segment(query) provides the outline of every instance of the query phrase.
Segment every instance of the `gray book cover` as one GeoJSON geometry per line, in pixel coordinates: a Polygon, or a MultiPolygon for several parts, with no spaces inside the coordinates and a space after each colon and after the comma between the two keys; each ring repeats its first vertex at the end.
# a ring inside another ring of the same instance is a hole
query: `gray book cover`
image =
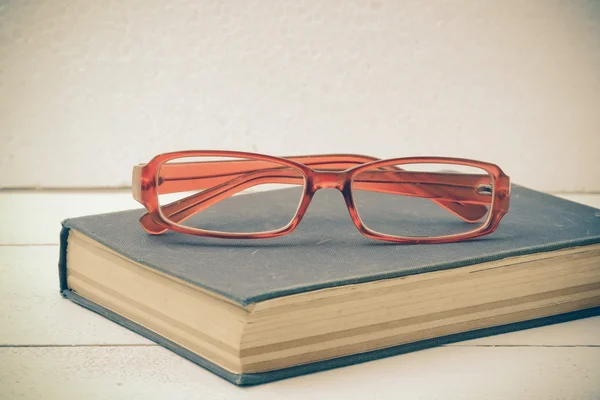
{"type": "MultiPolygon", "coordinates": [[[[599,308],[458,334],[276,371],[253,374],[233,374],[166,339],[79,296],[68,289],[66,281],[66,253],[68,246],[68,231],[73,228],[130,259],[224,296],[243,306],[269,299],[325,288],[392,278],[464,266],[516,256],[591,244],[600,243],[600,210],[513,185],[510,209],[497,230],[490,235],[460,243],[416,245],[404,245],[372,240],[361,235],[351,221],[340,193],[334,190],[320,190],[315,196],[304,218],[295,231],[283,237],[261,240],[234,240],[206,238],[170,232],[156,236],[148,235],[137,222],[145,210],[134,210],[76,218],[63,221],[59,267],[60,289],[63,296],[153,340],[238,385],[251,385],[342,366],[462,340],[548,324],[598,314],[599,308]]],[[[234,208],[236,201],[252,202],[258,207],[265,207],[263,193],[235,197],[229,204],[234,208]]],[[[279,202],[290,201],[291,192],[281,191],[277,194],[279,202]]],[[[268,194],[270,202],[275,199],[274,194],[268,194]]]]}

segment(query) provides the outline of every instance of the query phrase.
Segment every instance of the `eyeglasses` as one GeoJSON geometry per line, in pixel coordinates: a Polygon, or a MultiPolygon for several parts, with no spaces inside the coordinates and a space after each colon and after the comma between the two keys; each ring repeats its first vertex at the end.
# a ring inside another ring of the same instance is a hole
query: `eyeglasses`
{"type": "Polygon", "coordinates": [[[149,234],[160,234],[170,229],[181,233],[218,238],[252,239],[277,237],[289,233],[295,229],[304,215],[315,192],[323,187],[341,190],[353,222],[362,234],[370,238],[401,243],[439,243],[460,241],[488,234],[494,231],[509,208],[510,180],[497,165],[484,162],[453,158],[422,157],[381,160],[361,155],[322,155],[278,157],[243,152],[223,151],[184,151],[158,155],[146,164],[135,166],[133,170],[133,197],[149,210],[139,221],[149,234]]]}

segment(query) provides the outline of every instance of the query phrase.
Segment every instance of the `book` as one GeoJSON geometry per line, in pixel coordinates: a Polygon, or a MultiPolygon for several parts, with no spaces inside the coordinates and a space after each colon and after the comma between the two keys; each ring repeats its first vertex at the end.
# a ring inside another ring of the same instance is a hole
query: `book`
{"type": "MultiPolygon", "coordinates": [[[[169,232],[156,236],[147,234],[137,222],[144,210],[140,209],[63,220],[59,266],[60,292],[64,297],[138,333],[238,385],[254,385],[468,339],[518,330],[600,314],[600,210],[513,184],[510,210],[494,234],[467,241],[447,244],[402,245],[372,240],[361,235],[352,224],[340,194],[331,189],[317,192],[301,224],[290,235],[264,240],[223,240],[169,232]]],[[[264,192],[230,198],[229,207],[235,207],[237,201],[263,203],[264,192]]],[[[287,201],[288,192],[268,193],[268,201],[287,201]]]]}

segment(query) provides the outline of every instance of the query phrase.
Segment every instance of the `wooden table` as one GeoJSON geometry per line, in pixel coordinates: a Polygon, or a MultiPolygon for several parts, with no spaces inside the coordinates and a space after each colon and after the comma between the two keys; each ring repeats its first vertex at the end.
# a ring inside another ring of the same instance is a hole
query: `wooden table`
{"type": "MultiPolygon", "coordinates": [[[[63,218],[139,207],[127,191],[97,192],[19,191],[1,191],[0,196],[0,380],[0,399],[317,399],[600,399],[600,317],[593,318],[464,342],[249,388],[239,388],[140,336],[62,298],[58,290],[57,272],[59,223],[63,218]]],[[[600,208],[600,195],[563,195],[567,198],[600,208]]]]}

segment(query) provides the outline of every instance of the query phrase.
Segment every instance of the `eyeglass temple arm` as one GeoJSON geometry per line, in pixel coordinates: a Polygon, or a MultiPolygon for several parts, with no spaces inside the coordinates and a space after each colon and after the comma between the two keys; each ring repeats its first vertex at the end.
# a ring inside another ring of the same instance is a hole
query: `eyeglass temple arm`
{"type": "MultiPolygon", "coordinates": [[[[161,206],[161,213],[173,222],[180,223],[199,212],[207,208],[248,188],[266,183],[269,184],[285,184],[302,185],[304,177],[298,171],[298,176],[290,176],[289,174],[296,171],[276,171],[267,174],[264,170],[253,174],[259,175],[252,178],[245,176],[236,178],[231,181],[189,196],[166,205],[161,206]]],[[[158,234],[167,230],[161,225],[155,223],[152,219],[151,215],[147,213],[140,218],[140,222],[148,232],[158,234]]]]}
{"type": "MultiPolygon", "coordinates": [[[[460,174],[445,174],[405,172],[390,166],[387,170],[368,171],[361,173],[361,179],[353,183],[354,189],[398,194],[428,198],[437,203],[468,222],[475,222],[487,213],[491,198],[478,195],[472,188],[485,183],[487,176],[460,174]]],[[[301,185],[304,178],[300,172],[290,168],[274,168],[250,171],[240,174],[238,167],[237,175],[222,174],[209,176],[194,177],[190,180],[192,174],[188,165],[186,171],[187,179],[170,178],[168,173],[163,173],[163,193],[168,193],[201,188],[206,179],[210,179],[209,189],[161,207],[161,212],[173,222],[180,222],[224,199],[250,187],[266,183],[294,184],[301,185]]],[[[142,225],[151,233],[160,233],[166,231],[163,226],[154,222],[148,213],[141,218],[142,225]]],[[[348,165],[335,165],[328,163],[328,169],[335,167],[347,168],[348,165]]],[[[203,164],[203,171],[207,170],[203,164]]]]}
{"type": "MultiPolygon", "coordinates": [[[[355,189],[382,192],[424,198],[428,198],[441,205],[456,204],[459,211],[472,210],[476,207],[478,213],[481,207],[485,212],[481,214],[472,214],[473,221],[468,221],[464,216],[460,217],[469,222],[475,222],[488,212],[486,206],[492,201],[489,197],[484,199],[473,194],[473,186],[469,185],[463,187],[449,186],[444,183],[430,183],[430,187],[416,186],[415,176],[410,176],[412,182],[399,182],[400,175],[412,175],[415,173],[387,172],[389,178],[393,178],[395,181],[385,182],[380,175],[377,182],[370,182],[366,178],[353,184],[355,189]]],[[[299,173],[295,176],[289,175],[291,170],[267,173],[262,171],[252,178],[244,176],[243,179],[237,178],[221,185],[187,197],[161,207],[162,213],[174,222],[180,222],[205,209],[231,196],[248,188],[266,183],[271,184],[289,184],[302,185],[303,177],[299,173]]],[[[464,181],[465,175],[460,176],[464,181]]]]}

